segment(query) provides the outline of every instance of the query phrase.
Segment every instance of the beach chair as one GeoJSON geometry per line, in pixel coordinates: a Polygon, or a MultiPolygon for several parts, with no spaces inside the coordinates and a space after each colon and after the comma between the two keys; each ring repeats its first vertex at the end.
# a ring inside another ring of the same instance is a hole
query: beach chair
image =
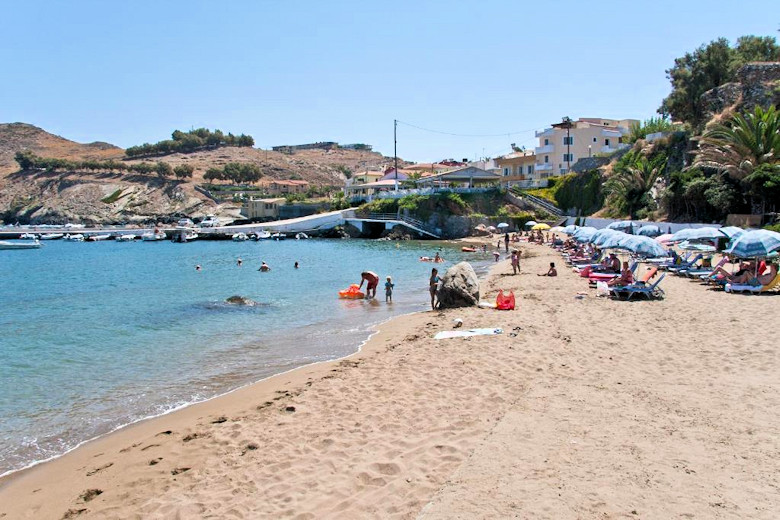
{"type": "Polygon", "coordinates": [[[670,261],[665,261],[658,264],[658,267],[662,269],[667,269],[671,267],[679,267],[688,262],[693,253],[687,253],[683,256],[678,256],[670,261]]]}
{"type": "MultiPolygon", "coordinates": [[[[606,282],[618,277],[622,273],[613,273],[593,272],[588,274],[589,285],[596,287],[597,282],[601,281],[606,282]]],[[[635,273],[639,263],[635,262],[631,264],[630,268],[630,272],[635,273]]]]}
{"type": "Polygon", "coordinates": [[[771,291],[780,286],[780,272],[768,284],[764,285],[738,284],[727,283],[725,286],[725,291],[732,293],[748,293],[757,294],[771,291]]]}
{"type": "Polygon", "coordinates": [[[724,256],[714,267],[707,268],[695,269],[695,268],[682,271],[678,274],[684,275],[690,277],[708,277],[720,267],[722,267],[728,262],[728,258],[724,256]]]}
{"type": "Polygon", "coordinates": [[[630,300],[635,295],[640,294],[649,299],[654,298],[661,298],[665,295],[663,291],[659,286],[660,283],[666,275],[666,272],[660,276],[656,282],[650,285],[639,283],[632,284],[631,286],[621,287],[615,287],[611,289],[611,294],[621,300],[623,294],[626,300],[630,300]]]}
{"type": "Polygon", "coordinates": [[[685,262],[679,265],[667,267],[667,270],[674,273],[678,272],[682,270],[693,269],[696,263],[703,258],[703,254],[698,254],[689,262],[685,262]]]}

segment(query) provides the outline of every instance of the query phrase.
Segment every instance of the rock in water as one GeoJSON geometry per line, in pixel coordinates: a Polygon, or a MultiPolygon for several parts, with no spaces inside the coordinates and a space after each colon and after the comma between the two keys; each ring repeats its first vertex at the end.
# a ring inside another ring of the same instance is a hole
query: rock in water
{"type": "Polygon", "coordinates": [[[256,302],[248,298],[238,295],[234,295],[227,298],[225,301],[230,304],[236,305],[251,306],[255,306],[256,302]]]}
{"type": "Polygon", "coordinates": [[[479,290],[479,281],[473,267],[467,262],[462,262],[453,266],[447,270],[442,279],[442,283],[438,293],[438,300],[441,308],[454,308],[459,307],[474,306],[478,304],[480,295],[479,290]]]}

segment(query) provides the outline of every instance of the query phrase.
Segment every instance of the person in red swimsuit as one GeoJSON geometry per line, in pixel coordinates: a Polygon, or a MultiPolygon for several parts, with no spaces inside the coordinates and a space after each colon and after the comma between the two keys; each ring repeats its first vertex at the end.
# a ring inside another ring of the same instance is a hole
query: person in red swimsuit
{"type": "Polygon", "coordinates": [[[376,290],[379,282],[379,278],[377,274],[373,272],[369,271],[361,272],[361,277],[360,288],[362,288],[363,283],[367,282],[366,294],[366,298],[372,298],[376,296],[376,290]]]}

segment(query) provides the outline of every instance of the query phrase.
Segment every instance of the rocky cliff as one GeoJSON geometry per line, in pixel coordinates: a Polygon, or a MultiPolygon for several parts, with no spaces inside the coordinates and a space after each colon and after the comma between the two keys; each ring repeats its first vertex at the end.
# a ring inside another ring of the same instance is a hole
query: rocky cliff
{"type": "Polygon", "coordinates": [[[745,65],[738,70],[736,82],[727,83],[703,93],[700,101],[708,119],[717,121],[724,115],[751,109],[758,105],[766,108],[771,105],[780,106],[780,62],[754,62],[745,65]]]}

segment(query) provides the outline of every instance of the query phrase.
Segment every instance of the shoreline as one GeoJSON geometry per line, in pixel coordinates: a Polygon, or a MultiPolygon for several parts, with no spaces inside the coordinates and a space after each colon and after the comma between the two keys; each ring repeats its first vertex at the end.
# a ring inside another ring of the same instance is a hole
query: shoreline
{"type": "MultiPolygon", "coordinates": [[[[118,426],[112,430],[82,441],[60,454],[54,455],[46,459],[35,461],[24,467],[7,471],[7,472],[0,474],[0,492],[17,478],[44,465],[54,462],[79,450],[93,442],[97,442],[146,422],[164,418],[176,414],[193,407],[197,407],[213,401],[228,397],[235,393],[286,375],[302,370],[312,368],[325,364],[337,363],[360,354],[373,337],[380,333],[384,327],[391,326],[393,322],[407,317],[429,312],[431,309],[425,309],[394,316],[378,322],[368,331],[368,335],[357,344],[355,352],[333,359],[316,361],[292,368],[279,373],[270,375],[255,381],[250,382],[202,400],[184,404],[175,407],[162,413],[139,418],[128,423],[118,426]]],[[[480,269],[477,273],[481,284],[491,277],[496,266],[483,259],[479,260],[488,266],[480,276],[480,269]]],[[[464,243],[476,243],[474,237],[465,237],[467,238],[450,240],[453,244],[464,243]]],[[[427,297],[427,291],[420,294],[427,297]]]]}

